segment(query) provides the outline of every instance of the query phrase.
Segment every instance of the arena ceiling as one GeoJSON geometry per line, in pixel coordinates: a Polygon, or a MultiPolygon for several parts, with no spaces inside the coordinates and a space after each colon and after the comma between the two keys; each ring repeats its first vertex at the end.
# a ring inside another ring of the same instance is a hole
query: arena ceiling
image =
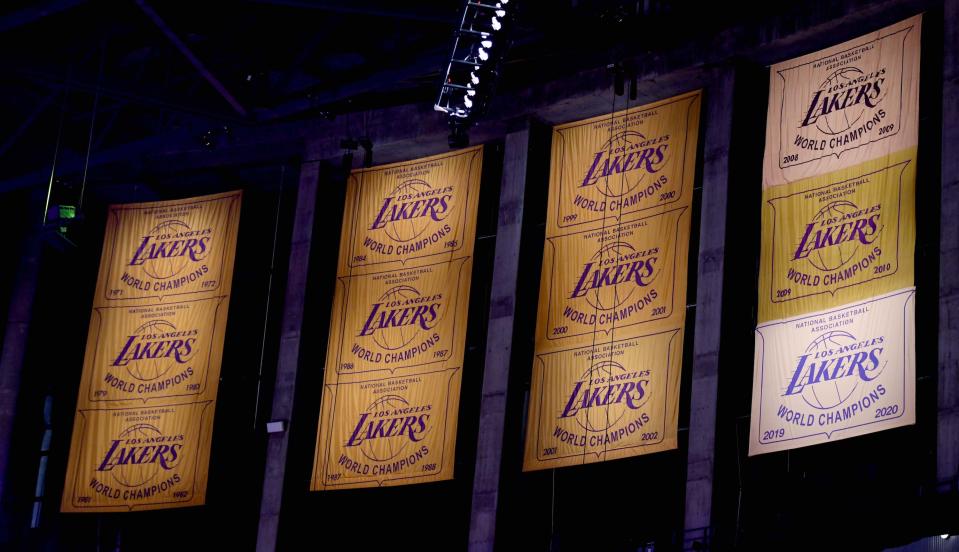
{"type": "MultiPolygon", "coordinates": [[[[39,5],[28,0],[11,0],[0,6],[0,67],[3,73],[0,100],[0,191],[33,185],[49,175],[56,144],[64,179],[83,165],[89,149],[91,166],[133,156],[172,143],[207,149],[229,140],[235,129],[338,116],[363,109],[435,100],[463,3],[457,0],[419,0],[405,3],[383,0],[261,0],[191,3],[132,0],[122,2],[55,0],[39,5]]],[[[516,16],[511,37],[513,44],[502,71],[499,90],[509,90],[608,63],[620,56],[653,52],[707,36],[732,22],[769,15],[735,13],[716,3],[661,1],[566,0],[545,3],[514,0],[516,16]],[[698,17],[686,17],[695,8],[698,17]]]]}

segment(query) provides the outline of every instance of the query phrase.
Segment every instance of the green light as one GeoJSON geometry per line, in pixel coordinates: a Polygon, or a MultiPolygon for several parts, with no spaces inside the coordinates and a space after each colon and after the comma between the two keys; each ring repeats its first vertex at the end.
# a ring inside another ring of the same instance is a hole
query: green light
{"type": "MultiPolygon", "coordinates": [[[[71,205],[59,205],[58,207],[59,219],[63,220],[74,219],[76,215],[76,207],[71,205]]],[[[58,231],[62,234],[66,234],[68,229],[66,226],[60,226],[58,231]]]]}

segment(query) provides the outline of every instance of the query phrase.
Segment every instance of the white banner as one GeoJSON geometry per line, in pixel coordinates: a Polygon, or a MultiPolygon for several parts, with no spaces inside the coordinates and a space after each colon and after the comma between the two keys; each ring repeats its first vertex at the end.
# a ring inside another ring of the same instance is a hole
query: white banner
{"type": "Polygon", "coordinates": [[[915,352],[914,348],[915,288],[911,287],[884,295],[839,307],[760,325],[757,329],[752,410],[749,455],[790,449],[854,436],[915,423],[915,352]]]}

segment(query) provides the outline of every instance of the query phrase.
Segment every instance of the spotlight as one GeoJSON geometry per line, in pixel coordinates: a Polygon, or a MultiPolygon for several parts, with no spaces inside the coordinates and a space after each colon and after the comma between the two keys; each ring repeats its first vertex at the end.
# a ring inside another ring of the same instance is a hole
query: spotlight
{"type": "Polygon", "coordinates": [[[950,535],[947,533],[943,534],[941,534],[940,537],[942,540],[946,540],[949,539],[950,535]]]}
{"type": "Polygon", "coordinates": [[[214,148],[216,144],[215,139],[215,134],[213,130],[208,130],[202,135],[200,139],[201,145],[208,149],[214,148]]]}
{"type": "Polygon", "coordinates": [[[455,35],[453,49],[434,109],[447,114],[451,127],[450,144],[467,144],[466,129],[470,127],[476,115],[484,110],[489,100],[489,96],[509,41],[505,33],[495,34],[508,25],[509,13],[505,7],[509,1],[495,0],[467,0],[458,30],[455,35]]]}

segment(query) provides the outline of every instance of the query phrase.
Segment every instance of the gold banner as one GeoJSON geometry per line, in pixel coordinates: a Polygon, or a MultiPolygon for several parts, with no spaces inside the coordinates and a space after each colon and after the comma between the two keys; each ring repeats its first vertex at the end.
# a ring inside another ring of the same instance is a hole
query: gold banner
{"type": "Polygon", "coordinates": [[[689,207],[684,206],[655,216],[571,235],[548,237],[544,255],[544,275],[540,302],[545,308],[545,324],[538,325],[537,344],[549,348],[559,344],[591,344],[598,340],[608,340],[614,329],[620,336],[636,327],[638,332],[651,328],[681,326],[685,309],[686,287],[685,277],[688,261],[689,207]]]}
{"type": "Polygon", "coordinates": [[[651,104],[554,127],[552,144],[549,207],[547,215],[547,235],[552,236],[561,232],[610,225],[610,219],[619,220],[636,214],[649,215],[666,209],[690,204],[694,179],[701,93],[693,92],[651,104]]]}
{"type": "Polygon", "coordinates": [[[855,167],[765,190],[762,212],[763,236],[760,264],[759,323],[781,319],[861,300],[911,286],[914,281],[913,261],[915,245],[915,185],[916,151],[914,147],[855,167]]]}
{"type": "Polygon", "coordinates": [[[205,500],[212,427],[229,303],[241,200],[240,191],[183,200],[110,206],[80,388],[62,506],[63,512],[103,512],[142,510],[201,505],[205,500]]]}
{"type": "Polygon", "coordinates": [[[690,222],[701,98],[700,90],[655,103],[554,128],[546,236],[540,292],[524,465],[526,471],[589,463],[677,448],[678,395],[685,317],[690,222]]]}
{"type": "Polygon", "coordinates": [[[536,418],[526,442],[526,469],[537,469],[603,461],[677,448],[677,426],[672,421],[677,419],[683,333],[681,328],[650,335],[536,355],[531,393],[530,417],[536,418]]]}
{"type": "Polygon", "coordinates": [[[471,258],[479,191],[478,183],[482,167],[482,149],[477,147],[413,161],[354,171],[349,178],[345,210],[348,219],[343,223],[337,275],[344,276],[385,271],[461,258],[471,258]]]}
{"type": "Polygon", "coordinates": [[[328,344],[321,409],[311,490],[398,485],[452,479],[456,432],[483,150],[481,146],[407,162],[354,171],[349,178],[328,344]]]}
{"type": "Polygon", "coordinates": [[[461,372],[458,367],[447,370],[365,381],[325,385],[320,425],[331,429],[319,439],[313,477],[314,490],[405,484],[452,479],[461,372]]]}
{"type": "Polygon", "coordinates": [[[95,344],[93,353],[94,365],[103,369],[83,374],[81,388],[89,391],[86,398],[91,404],[140,399],[145,403],[150,399],[203,396],[209,385],[215,385],[215,380],[211,381],[211,364],[219,365],[221,355],[215,349],[214,344],[223,342],[223,328],[217,326],[219,309],[226,308],[227,297],[213,297],[208,299],[155,305],[94,308],[91,342],[95,344]],[[166,344],[157,345],[158,336],[170,336],[166,344]]]}
{"type": "Polygon", "coordinates": [[[463,357],[463,334],[465,330],[471,266],[471,260],[462,258],[446,262],[385,272],[338,278],[337,295],[345,300],[335,302],[333,324],[342,329],[335,337],[331,336],[331,345],[337,343],[335,369],[339,375],[378,374],[382,376],[415,372],[448,365],[450,359],[463,357]]]}
{"type": "Polygon", "coordinates": [[[914,301],[915,205],[921,16],[917,16],[823,51],[772,66],[770,77],[770,94],[764,164],[759,300],[749,455],[778,451],[831,441],[914,423],[915,381],[914,301]]]}

